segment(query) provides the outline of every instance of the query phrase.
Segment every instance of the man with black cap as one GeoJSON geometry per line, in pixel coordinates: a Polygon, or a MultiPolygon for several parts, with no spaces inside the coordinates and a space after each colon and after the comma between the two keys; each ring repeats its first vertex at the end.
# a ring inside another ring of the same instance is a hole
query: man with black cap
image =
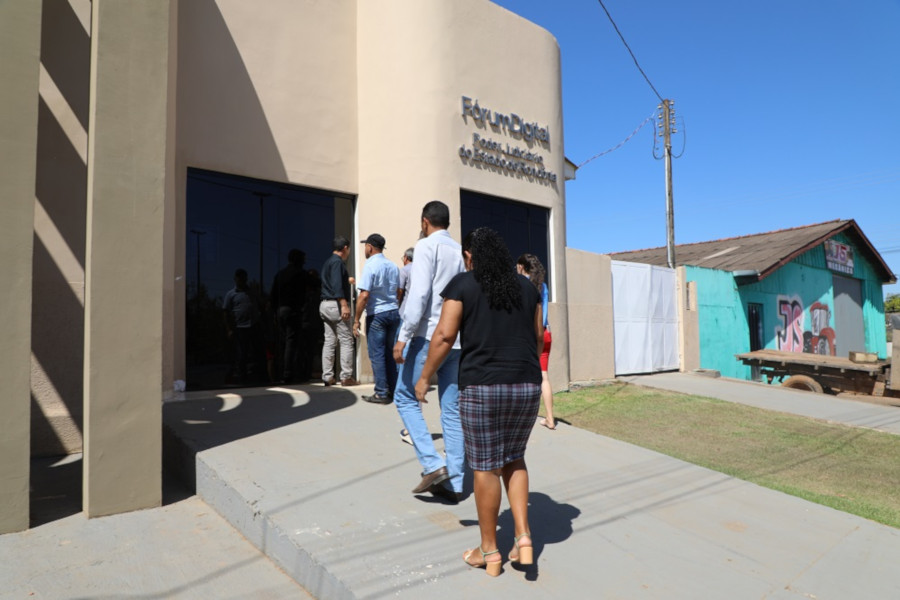
{"type": "Polygon", "coordinates": [[[363,268],[362,275],[357,285],[359,292],[353,329],[354,336],[359,337],[361,311],[366,310],[366,331],[368,352],[375,380],[375,390],[372,396],[363,396],[364,401],[381,404],[391,403],[397,379],[397,368],[393,355],[393,347],[400,321],[397,298],[397,290],[399,279],[399,268],[383,255],[386,240],[379,234],[373,233],[364,240],[366,262],[363,268]]]}

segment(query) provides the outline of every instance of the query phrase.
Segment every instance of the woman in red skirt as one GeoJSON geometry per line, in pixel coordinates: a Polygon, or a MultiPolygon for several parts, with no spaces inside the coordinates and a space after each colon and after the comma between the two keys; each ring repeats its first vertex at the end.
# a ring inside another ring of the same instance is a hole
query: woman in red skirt
{"type": "Polygon", "coordinates": [[[552,430],[556,430],[556,424],[553,413],[553,397],[548,375],[549,356],[552,342],[548,311],[548,288],[545,281],[546,271],[539,259],[533,254],[527,253],[520,256],[517,261],[517,271],[528,278],[541,294],[544,332],[544,341],[543,350],[540,356],[540,362],[542,374],[541,393],[547,417],[540,419],[540,424],[552,430]]]}

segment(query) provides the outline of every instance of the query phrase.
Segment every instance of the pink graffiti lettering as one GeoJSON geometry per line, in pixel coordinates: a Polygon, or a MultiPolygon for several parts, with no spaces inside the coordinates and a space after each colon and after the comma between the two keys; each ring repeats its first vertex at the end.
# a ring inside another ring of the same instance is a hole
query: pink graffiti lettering
{"type": "Polygon", "coordinates": [[[819,302],[814,302],[809,308],[810,330],[805,329],[805,314],[803,305],[798,296],[787,297],[782,295],[778,300],[778,313],[781,323],[775,327],[777,348],[783,351],[799,353],[803,352],[824,355],[836,355],[836,336],[834,331],[830,326],[830,307],[826,304],[819,302]]]}
{"type": "Polygon", "coordinates": [[[776,339],[779,350],[791,352],[803,352],[803,326],[804,316],[803,305],[797,298],[792,299],[780,299],[778,303],[778,313],[782,321],[781,327],[776,327],[776,339]]]}

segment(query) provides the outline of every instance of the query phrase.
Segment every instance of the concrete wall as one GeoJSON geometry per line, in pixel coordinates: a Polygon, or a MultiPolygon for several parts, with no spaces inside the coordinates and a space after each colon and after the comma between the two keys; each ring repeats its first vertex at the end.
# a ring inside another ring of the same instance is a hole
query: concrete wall
{"type": "MultiPolygon", "coordinates": [[[[559,50],[554,38],[539,27],[497,6],[482,0],[441,1],[437,0],[373,0],[358,3],[358,33],[357,60],[359,107],[359,180],[356,227],[360,238],[376,230],[389,240],[385,256],[398,263],[403,250],[416,242],[422,205],[435,198],[451,206],[451,235],[460,240],[459,189],[466,189],[549,208],[551,212],[551,270],[554,304],[566,303],[564,271],[565,223],[563,174],[564,164],[559,50]],[[524,175],[476,165],[459,157],[460,146],[471,147],[474,134],[542,155],[547,170],[559,174],[554,185],[524,175]],[[463,95],[499,113],[515,113],[549,127],[550,143],[528,142],[505,131],[482,125],[463,114],[463,95]],[[496,67],[510,56],[529,67],[529,77],[522,78],[518,69],[496,67]],[[484,43],[503,31],[503,45],[484,43]]],[[[565,342],[566,311],[551,312],[555,346],[551,379],[561,388],[567,383],[565,342]]]]}
{"type": "Polygon", "coordinates": [[[566,248],[566,265],[568,273],[569,349],[569,368],[571,381],[579,381],[611,379],[615,377],[615,360],[611,265],[611,257],[574,249],[566,248]]]}
{"type": "Polygon", "coordinates": [[[0,105],[3,109],[0,113],[0,202],[0,254],[4,262],[4,284],[0,289],[0,301],[4,314],[3,340],[0,344],[0,380],[4,383],[0,401],[0,534],[26,529],[29,522],[30,421],[29,416],[29,370],[31,338],[32,254],[38,110],[35,100],[38,94],[41,2],[7,2],[0,4],[0,64],[0,105]]]}
{"type": "Polygon", "coordinates": [[[687,281],[686,267],[678,267],[676,271],[677,285],[677,308],[679,316],[679,347],[680,371],[685,372],[692,371],[700,368],[700,349],[698,299],[698,285],[696,281],[687,281]]]}
{"type": "Polygon", "coordinates": [[[32,455],[57,455],[78,452],[82,450],[83,397],[85,243],[90,59],[90,3],[64,0],[48,0],[43,3],[41,30],[41,70],[39,106],[34,238],[31,389],[35,400],[32,405],[32,455]]]}
{"type": "Polygon", "coordinates": [[[174,141],[171,122],[174,114],[170,52],[176,17],[171,2],[156,0],[94,0],[92,14],[91,91],[89,131],[85,317],[85,431],[83,481],[83,510],[91,517],[160,505],[161,499],[162,418],[163,252],[165,214],[174,194],[174,141]]]}

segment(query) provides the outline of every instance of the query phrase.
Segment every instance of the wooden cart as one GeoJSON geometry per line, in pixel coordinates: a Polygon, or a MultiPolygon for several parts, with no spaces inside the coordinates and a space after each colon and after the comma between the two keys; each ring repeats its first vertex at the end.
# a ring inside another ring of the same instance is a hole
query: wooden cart
{"type": "Polygon", "coordinates": [[[752,352],[736,355],[744,364],[758,368],[760,374],[768,379],[769,383],[780,380],[783,387],[819,392],[852,392],[880,396],[900,396],[900,390],[890,390],[890,378],[891,362],[886,360],[877,360],[873,362],[858,362],[845,358],[807,353],[798,353],[773,350],[758,350],[752,352]]]}

